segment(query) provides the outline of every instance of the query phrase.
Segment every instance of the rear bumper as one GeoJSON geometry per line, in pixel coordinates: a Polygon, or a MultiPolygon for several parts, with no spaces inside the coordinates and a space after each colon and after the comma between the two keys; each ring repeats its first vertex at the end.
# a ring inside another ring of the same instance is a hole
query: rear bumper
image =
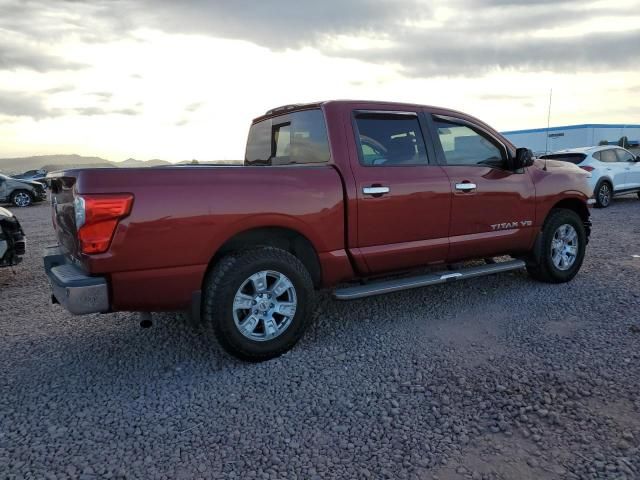
{"type": "Polygon", "coordinates": [[[45,251],[43,256],[45,271],[48,276],[53,296],[57,302],[72,314],[77,315],[108,312],[110,308],[109,301],[108,284],[106,278],[97,276],[89,276],[81,269],[67,260],[58,247],[48,247],[45,251]]]}

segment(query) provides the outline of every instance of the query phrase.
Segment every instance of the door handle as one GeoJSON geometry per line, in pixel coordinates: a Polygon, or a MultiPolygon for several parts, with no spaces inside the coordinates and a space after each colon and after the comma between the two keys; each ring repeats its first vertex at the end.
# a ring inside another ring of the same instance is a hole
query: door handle
{"type": "Polygon", "coordinates": [[[366,195],[372,195],[377,196],[386,194],[390,192],[390,188],[385,186],[370,186],[366,187],[363,187],[362,192],[366,195]]]}
{"type": "Polygon", "coordinates": [[[455,186],[457,191],[468,192],[477,189],[477,185],[473,183],[466,182],[464,183],[457,183],[455,186]]]}

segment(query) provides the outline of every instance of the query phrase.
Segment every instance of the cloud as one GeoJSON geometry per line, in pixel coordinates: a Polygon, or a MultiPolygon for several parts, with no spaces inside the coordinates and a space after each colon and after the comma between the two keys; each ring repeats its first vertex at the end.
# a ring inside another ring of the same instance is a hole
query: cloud
{"type": "MultiPolygon", "coordinates": [[[[446,32],[433,32],[415,31],[403,35],[395,45],[388,48],[358,52],[359,57],[370,62],[397,64],[406,75],[424,77],[450,75],[478,76],[491,71],[506,70],[528,71],[533,72],[543,71],[568,72],[575,73],[581,70],[594,71],[604,71],[615,68],[629,68],[640,59],[640,30],[622,32],[590,33],[583,36],[563,38],[548,38],[486,39],[476,42],[470,42],[469,37],[454,29],[446,32]],[[406,47],[413,44],[413,48],[406,47]]],[[[341,56],[354,56],[355,52],[341,52],[341,56]]]]}
{"type": "Polygon", "coordinates": [[[96,92],[92,92],[88,95],[91,95],[98,98],[100,101],[104,102],[108,102],[113,97],[113,93],[111,92],[102,91],[98,91],[96,92]]]}
{"type": "Polygon", "coordinates": [[[76,62],[66,60],[56,56],[47,54],[40,49],[34,48],[28,45],[2,41],[0,37],[0,70],[30,69],[42,73],[55,70],[77,70],[86,66],[76,62]]]}
{"type": "Polygon", "coordinates": [[[68,110],[70,111],[67,112],[71,113],[84,116],[118,115],[122,115],[133,116],[141,114],[142,110],[138,107],[134,108],[127,108],[111,109],[94,106],[90,106],[88,107],[80,107],[68,110]]]}
{"type": "Polygon", "coordinates": [[[97,106],[92,106],[69,108],[52,108],[48,107],[45,101],[47,93],[39,94],[31,94],[22,92],[10,91],[0,91],[0,117],[29,117],[35,120],[57,117],[68,115],[95,116],[110,115],[120,115],[133,116],[142,114],[142,104],[138,103],[134,107],[114,108],[105,108],[97,106]]]}
{"type": "MultiPolygon", "coordinates": [[[[12,8],[4,9],[0,26],[39,41],[57,39],[66,34],[90,41],[106,41],[134,36],[137,29],[148,28],[170,33],[191,34],[248,41],[275,50],[313,47],[328,55],[390,65],[405,75],[414,77],[479,76],[488,72],[506,70],[530,72],[542,70],[565,73],[611,69],[626,70],[640,59],[640,28],[629,30],[613,29],[611,19],[638,16],[631,3],[624,3],[613,9],[593,0],[433,0],[409,0],[401,2],[390,0],[328,0],[302,3],[298,0],[275,0],[267,2],[256,0],[192,0],[184,3],[171,0],[96,0],[84,2],[60,2],[0,0],[12,8]],[[351,48],[339,39],[344,38],[382,39],[384,44],[363,48],[351,48]],[[604,15],[608,18],[605,28],[584,29],[581,25],[604,15]],[[576,36],[567,36],[568,30],[576,36]]],[[[0,50],[0,68],[21,65],[41,71],[51,68],[64,68],[64,61],[50,56],[41,57],[32,50],[15,54],[3,62],[4,56],[0,50]]]]}
{"type": "Polygon", "coordinates": [[[190,104],[185,107],[185,111],[188,112],[192,113],[200,109],[204,104],[204,102],[195,102],[191,104],[190,104]]]}
{"type": "Polygon", "coordinates": [[[15,117],[30,117],[37,120],[49,117],[58,116],[60,112],[48,109],[40,96],[32,95],[19,92],[14,92],[0,91],[0,116],[15,117]]]}

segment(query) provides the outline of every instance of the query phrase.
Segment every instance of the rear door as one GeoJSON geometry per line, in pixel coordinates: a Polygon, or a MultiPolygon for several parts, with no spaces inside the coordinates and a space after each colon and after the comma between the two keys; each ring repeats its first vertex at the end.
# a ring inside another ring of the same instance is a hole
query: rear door
{"type": "Polygon", "coordinates": [[[617,149],[613,148],[609,148],[600,151],[600,161],[604,163],[604,167],[605,175],[612,180],[614,193],[627,188],[626,181],[626,165],[619,161],[616,152],[617,149]]]}
{"type": "Polygon", "coordinates": [[[624,170],[624,181],[625,189],[635,189],[640,188],[640,162],[636,162],[633,154],[626,150],[620,148],[615,150],[619,163],[624,170]]]}
{"type": "Polygon", "coordinates": [[[449,261],[453,262],[470,258],[485,257],[512,252],[519,252],[529,249],[534,236],[535,206],[535,187],[526,169],[517,172],[509,169],[507,148],[496,135],[482,126],[460,117],[431,115],[431,124],[439,160],[449,179],[452,191],[449,261]]]}
{"type": "Polygon", "coordinates": [[[396,270],[443,261],[447,257],[451,191],[447,176],[435,160],[434,151],[425,144],[423,132],[424,121],[418,111],[370,111],[360,110],[352,113],[351,121],[357,156],[351,163],[357,190],[357,252],[364,260],[369,271],[373,273],[396,270]]]}

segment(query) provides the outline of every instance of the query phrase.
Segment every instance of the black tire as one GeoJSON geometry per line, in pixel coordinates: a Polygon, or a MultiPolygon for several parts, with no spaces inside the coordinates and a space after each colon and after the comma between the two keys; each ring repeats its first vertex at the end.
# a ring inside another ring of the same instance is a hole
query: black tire
{"type": "Polygon", "coordinates": [[[637,195],[640,200],[640,192],[638,192],[637,195]]]}
{"type": "Polygon", "coordinates": [[[29,191],[25,190],[15,190],[11,195],[10,200],[13,205],[17,207],[27,207],[32,205],[34,199],[32,195],[29,191]]]}
{"type": "Polygon", "coordinates": [[[310,322],[313,309],[314,289],[310,274],[301,262],[293,255],[283,250],[271,247],[262,247],[230,254],[219,261],[207,274],[203,291],[202,318],[207,328],[211,328],[219,343],[226,352],[242,360],[256,362],[267,360],[281,355],[291,349],[303,335],[310,322]],[[286,276],[293,286],[297,302],[295,313],[288,326],[273,339],[258,341],[253,340],[241,332],[234,319],[234,299],[241,286],[253,275],[263,271],[271,271],[286,276]]]}
{"type": "Polygon", "coordinates": [[[527,271],[534,279],[549,283],[563,283],[572,280],[578,272],[583,262],[584,258],[587,240],[585,228],[581,218],[577,213],[572,210],[564,209],[554,209],[550,213],[545,222],[542,230],[539,247],[540,251],[530,257],[527,262],[527,271]],[[570,267],[563,269],[559,268],[554,262],[552,255],[552,244],[554,236],[560,227],[565,225],[570,225],[575,231],[577,235],[577,252],[574,260],[570,267]]]}
{"type": "Polygon", "coordinates": [[[599,183],[594,190],[594,194],[596,201],[595,207],[599,208],[607,208],[611,203],[613,196],[613,189],[612,184],[606,180],[599,183]]]}

